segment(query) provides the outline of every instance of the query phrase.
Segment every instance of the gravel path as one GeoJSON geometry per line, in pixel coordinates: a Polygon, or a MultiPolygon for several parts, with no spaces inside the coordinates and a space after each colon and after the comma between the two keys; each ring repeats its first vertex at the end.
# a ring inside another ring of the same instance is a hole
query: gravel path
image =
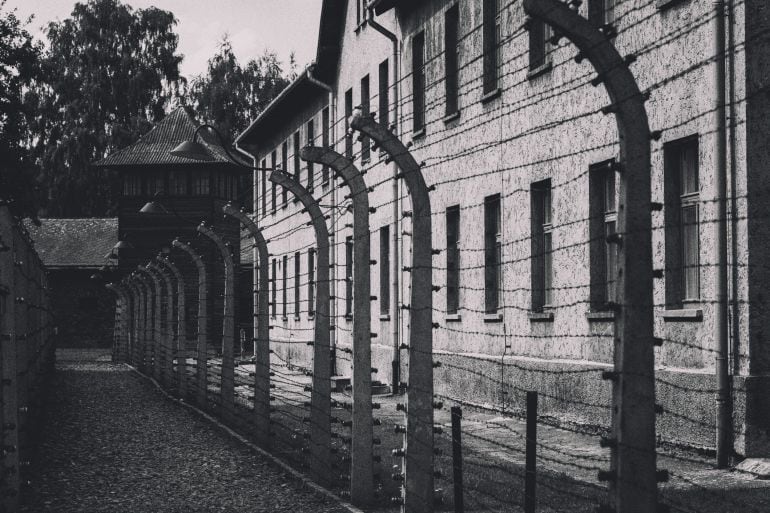
{"type": "Polygon", "coordinates": [[[299,512],[326,513],[347,511],[330,501],[302,487],[298,481],[194,413],[162,396],[152,384],[123,367],[110,364],[108,354],[91,352],[60,352],[47,409],[48,419],[43,430],[39,454],[31,469],[32,483],[27,489],[24,512],[164,512],[299,512]]]}

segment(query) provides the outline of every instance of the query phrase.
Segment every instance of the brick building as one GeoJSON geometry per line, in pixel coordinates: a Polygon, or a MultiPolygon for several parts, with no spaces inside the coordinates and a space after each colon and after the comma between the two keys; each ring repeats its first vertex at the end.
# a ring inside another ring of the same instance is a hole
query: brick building
{"type": "MultiPolygon", "coordinates": [[[[445,364],[435,375],[436,392],[473,403],[520,407],[522,389],[538,389],[543,395],[543,412],[571,423],[605,426],[609,423],[610,385],[588,370],[611,368],[613,356],[614,255],[605,237],[614,232],[617,214],[615,165],[618,135],[614,118],[601,112],[610,102],[603,88],[590,85],[596,74],[587,62],[575,63],[575,46],[552,41],[548,27],[533,21],[526,30],[522,3],[508,0],[373,1],[324,0],[316,62],[290,86],[238,137],[238,144],[253,154],[257,165],[283,167],[312,190],[328,215],[332,238],[334,345],[349,349],[352,323],[352,229],[346,194],[326,169],[306,165],[296,154],[305,144],[330,145],[365,171],[371,206],[372,292],[373,365],[381,382],[393,382],[391,367],[404,368],[398,344],[408,339],[408,316],[401,308],[408,296],[409,277],[400,270],[410,262],[409,200],[392,164],[365,140],[346,137],[347,121],[355,106],[372,113],[410,146],[432,191],[433,247],[443,251],[434,261],[434,282],[442,287],[434,297],[434,353],[445,364]]],[[[661,415],[657,433],[667,442],[714,448],[715,400],[715,276],[720,264],[728,273],[730,361],[736,453],[745,456],[770,456],[770,346],[765,335],[770,316],[763,294],[770,281],[763,259],[770,237],[766,224],[767,158],[766,98],[768,6],[759,0],[736,3],[728,17],[726,67],[729,221],[728,262],[716,261],[715,141],[717,135],[714,70],[714,6],[693,0],[628,2],[589,0],[578,9],[598,26],[612,26],[620,54],[637,56],[631,70],[649,99],[646,104],[651,128],[662,135],[652,142],[652,196],[664,209],[652,213],[654,266],[665,273],[654,285],[655,332],[664,342],[656,351],[657,400],[670,415],[661,415]]],[[[256,217],[270,243],[272,341],[279,357],[307,365],[313,352],[301,342],[312,338],[313,233],[300,206],[259,172],[254,176],[256,217]]],[[[350,363],[343,351],[337,351],[337,374],[349,374],[350,363]]]]}

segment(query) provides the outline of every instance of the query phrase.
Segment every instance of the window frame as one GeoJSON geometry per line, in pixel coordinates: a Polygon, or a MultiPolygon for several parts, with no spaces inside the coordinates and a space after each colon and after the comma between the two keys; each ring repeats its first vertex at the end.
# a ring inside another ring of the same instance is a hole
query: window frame
{"type": "Polygon", "coordinates": [[[459,113],[459,29],[460,25],[459,14],[459,4],[455,3],[447,9],[444,16],[445,26],[444,42],[445,46],[444,55],[445,77],[445,116],[451,116],[459,113]]]}
{"type": "Polygon", "coordinates": [[[354,154],[353,143],[353,139],[350,133],[350,118],[353,113],[353,89],[351,88],[345,92],[344,99],[345,117],[344,121],[345,131],[344,137],[345,145],[345,157],[352,161],[354,154]]]}
{"type": "Polygon", "coordinates": [[[378,81],[379,91],[378,99],[379,103],[378,118],[379,124],[386,129],[389,129],[390,117],[390,83],[390,63],[389,59],[386,59],[379,64],[378,73],[379,83],[378,81]]]}
{"type": "Polygon", "coordinates": [[[308,317],[312,318],[315,314],[315,276],[316,248],[310,248],[307,253],[308,278],[307,285],[308,307],[308,317]]]}
{"type": "MultiPolygon", "coordinates": [[[[314,119],[311,117],[306,124],[306,136],[307,146],[313,146],[315,137],[315,126],[314,119]]],[[[313,192],[314,188],[314,167],[312,162],[309,161],[305,162],[307,172],[307,188],[308,192],[313,192]]]]}
{"type": "MultiPolygon", "coordinates": [[[[328,105],[322,109],[322,146],[325,148],[330,148],[330,111],[328,105]]],[[[323,165],[321,171],[321,175],[322,187],[328,186],[329,182],[329,168],[327,165],[323,165]]]]}
{"type": "Polygon", "coordinates": [[[288,320],[288,313],[287,309],[288,297],[288,255],[283,255],[282,264],[282,320],[288,320]]]}
{"type": "Polygon", "coordinates": [[[551,178],[531,183],[531,242],[532,246],[531,259],[532,270],[531,274],[532,286],[531,284],[532,304],[530,309],[534,312],[541,312],[553,306],[553,211],[552,206],[553,202],[551,178]]]}
{"type": "Polygon", "coordinates": [[[502,300],[501,288],[502,282],[502,204],[500,193],[484,197],[484,275],[484,302],[486,314],[495,314],[500,311],[502,300]]]}
{"type": "MultiPolygon", "coordinates": [[[[368,73],[361,79],[360,86],[360,106],[363,116],[368,116],[370,113],[370,77],[368,73]]],[[[369,162],[371,158],[371,145],[368,137],[362,134],[361,139],[361,163],[365,164],[369,162]]]]}
{"type": "Polygon", "coordinates": [[[460,310],[460,260],[461,210],[458,204],[447,207],[445,214],[446,228],[446,313],[450,315],[458,314],[460,310]]]}
{"type": "Polygon", "coordinates": [[[426,59],[425,54],[426,49],[425,40],[425,30],[417,32],[413,35],[411,43],[412,55],[412,131],[414,137],[421,135],[425,132],[425,126],[426,122],[425,115],[426,104],[425,63],[426,59]]]}
{"type": "MultiPolygon", "coordinates": [[[[272,182],[271,192],[272,206],[272,214],[275,215],[277,211],[277,186],[275,182],[272,182]]],[[[272,162],[274,168],[277,167],[277,151],[274,149],[271,154],[271,158],[272,162]]]]}
{"type": "Polygon", "coordinates": [[[590,306],[592,311],[607,311],[617,298],[617,280],[618,248],[617,244],[609,240],[609,236],[617,232],[617,183],[614,158],[589,166],[589,221],[590,243],[589,247],[590,259],[590,306]]]}
{"type": "Polygon", "coordinates": [[[294,316],[295,320],[299,320],[301,311],[301,289],[300,285],[301,271],[301,252],[295,252],[294,257],[294,316]]]}
{"type": "Polygon", "coordinates": [[[499,87],[500,52],[501,30],[501,12],[499,0],[483,0],[482,11],[483,81],[483,95],[487,96],[497,91],[499,87]]]}
{"type": "Polygon", "coordinates": [[[390,311],[390,225],[386,224],[380,228],[379,233],[380,238],[379,245],[379,295],[380,315],[383,316],[389,315],[390,311]]]}
{"type": "Polygon", "coordinates": [[[354,248],[352,236],[347,236],[345,242],[345,288],[346,292],[345,299],[345,319],[352,319],[353,311],[353,256],[354,248]]]}

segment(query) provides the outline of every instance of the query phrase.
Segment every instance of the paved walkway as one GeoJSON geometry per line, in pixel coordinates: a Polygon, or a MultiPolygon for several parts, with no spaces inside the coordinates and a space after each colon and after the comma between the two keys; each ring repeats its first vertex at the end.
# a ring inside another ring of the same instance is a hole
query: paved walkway
{"type": "Polygon", "coordinates": [[[35,477],[25,494],[25,512],[151,513],[156,512],[289,512],[326,513],[347,511],[301,486],[299,482],[198,415],[164,397],[153,385],[125,367],[110,364],[108,352],[60,351],[57,355],[58,362],[39,454],[29,474],[35,477]]]}

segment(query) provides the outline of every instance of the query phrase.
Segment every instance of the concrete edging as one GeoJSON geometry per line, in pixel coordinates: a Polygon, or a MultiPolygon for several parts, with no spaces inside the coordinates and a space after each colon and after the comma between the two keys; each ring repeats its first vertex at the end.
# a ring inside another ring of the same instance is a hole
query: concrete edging
{"type": "Polygon", "coordinates": [[[301,481],[302,485],[334,501],[341,507],[347,510],[351,513],[364,513],[366,512],[346,502],[336,494],[312,481],[306,476],[292,467],[250,441],[238,433],[215,418],[194,406],[172,396],[165,390],[160,385],[156,380],[140,372],[134,367],[128,364],[124,364],[138,375],[143,378],[153,383],[158,390],[169,399],[193,411],[225,432],[230,436],[278,466],[293,477],[301,481]]]}

